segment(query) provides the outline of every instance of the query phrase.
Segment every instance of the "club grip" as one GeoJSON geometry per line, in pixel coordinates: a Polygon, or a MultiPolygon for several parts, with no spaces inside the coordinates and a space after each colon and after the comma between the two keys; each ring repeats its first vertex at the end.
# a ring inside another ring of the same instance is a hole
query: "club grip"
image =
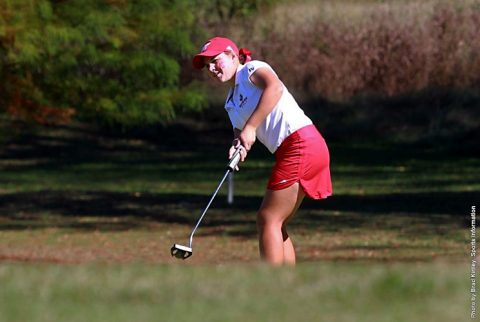
{"type": "Polygon", "coordinates": [[[239,162],[241,157],[240,152],[242,147],[243,146],[239,145],[234,153],[227,166],[227,169],[231,171],[234,171],[239,162]]]}

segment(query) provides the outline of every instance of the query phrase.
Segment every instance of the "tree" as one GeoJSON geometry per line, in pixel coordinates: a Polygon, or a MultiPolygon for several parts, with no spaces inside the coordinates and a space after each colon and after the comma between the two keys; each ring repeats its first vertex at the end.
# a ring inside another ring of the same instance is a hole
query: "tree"
{"type": "Polygon", "coordinates": [[[147,124],[168,122],[181,110],[197,110],[205,106],[206,99],[193,82],[180,83],[181,63],[195,50],[189,38],[196,33],[193,14],[188,1],[180,0],[139,0],[134,2],[126,0],[4,0],[0,5],[0,107],[7,113],[45,123],[68,119],[74,111],[80,116],[101,121],[106,124],[119,124],[126,127],[147,124]]]}

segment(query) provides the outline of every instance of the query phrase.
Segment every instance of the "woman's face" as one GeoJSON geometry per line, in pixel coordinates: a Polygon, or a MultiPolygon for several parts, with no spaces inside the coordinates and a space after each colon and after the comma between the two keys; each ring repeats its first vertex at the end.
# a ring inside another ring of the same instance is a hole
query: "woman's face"
{"type": "Polygon", "coordinates": [[[237,69],[235,62],[235,55],[228,53],[222,53],[214,57],[205,57],[204,62],[208,72],[209,76],[218,81],[223,83],[231,80],[235,74],[237,69]]]}

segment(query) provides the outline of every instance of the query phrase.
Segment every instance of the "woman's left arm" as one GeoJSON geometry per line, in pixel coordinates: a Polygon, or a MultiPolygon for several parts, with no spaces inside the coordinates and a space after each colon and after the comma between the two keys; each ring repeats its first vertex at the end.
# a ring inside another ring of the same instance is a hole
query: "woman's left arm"
{"type": "Polygon", "coordinates": [[[247,151],[250,150],[256,138],[256,129],[265,119],[271,112],[280,99],[283,91],[283,84],[275,74],[269,68],[260,68],[249,77],[252,83],[264,90],[256,108],[247,121],[239,136],[240,141],[247,151]]]}

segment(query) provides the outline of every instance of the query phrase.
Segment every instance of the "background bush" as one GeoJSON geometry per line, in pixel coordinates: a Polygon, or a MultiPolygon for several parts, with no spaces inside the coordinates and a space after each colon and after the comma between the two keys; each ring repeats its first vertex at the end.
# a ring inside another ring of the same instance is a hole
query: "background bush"
{"type": "Polygon", "coordinates": [[[97,121],[103,124],[134,128],[170,123],[180,115],[203,119],[216,124],[219,119],[228,127],[228,121],[222,108],[226,88],[218,87],[207,81],[205,75],[191,69],[191,57],[207,39],[216,35],[225,35],[235,40],[239,46],[251,49],[255,58],[268,61],[325,134],[341,139],[380,137],[404,141],[435,140],[447,137],[456,139],[479,131],[480,45],[480,4],[477,0],[451,1],[441,0],[373,1],[369,0],[347,1],[232,0],[226,1],[210,0],[176,1],[154,0],[129,1],[123,0],[83,1],[7,0],[0,3],[0,108],[10,116],[46,123],[67,120],[75,113],[80,118],[97,121]]]}
{"type": "Polygon", "coordinates": [[[199,110],[205,103],[204,97],[192,82],[180,83],[181,60],[189,56],[194,51],[190,36],[196,33],[195,20],[188,1],[144,0],[135,1],[115,0],[73,0],[69,1],[25,0],[7,0],[0,3],[0,57],[2,65],[0,72],[2,94],[0,98],[1,107],[12,115],[46,123],[65,120],[75,111],[83,118],[94,119],[104,124],[118,124],[127,127],[166,122],[175,118],[177,110],[199,110]]]}

